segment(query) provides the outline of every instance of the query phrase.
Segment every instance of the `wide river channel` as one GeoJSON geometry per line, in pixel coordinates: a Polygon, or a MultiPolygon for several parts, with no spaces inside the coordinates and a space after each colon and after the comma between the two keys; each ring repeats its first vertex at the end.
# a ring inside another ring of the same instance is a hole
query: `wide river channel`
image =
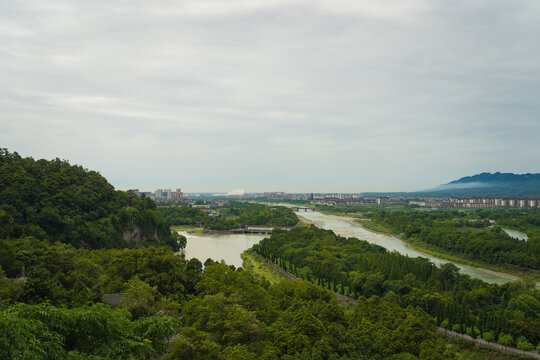
{"type": "MultiPolygon", "coordinates": [[[[338,216],[324,214],[319,212],[309,211],[306,212],[302,211],[296,213],[299,217],[304,218],[304,221],[310,222],[322,228],[331,230],[338,235],[346,237],[353,237],[373,243],[384,247],[390,251],[396,251],[410,257],[425,257],[435,264],[440,265],[451,261],[440,259],[418,251],[410,247],[402,240],[396,237],[374,232],[366,229],[361,226],[354,223],[351,219],[338,216]]],[[[509,275],[497,273],[491,271],[454,263],[459,268],[461,273],[470,275],[472,277],[478,278],[487,282],[501,284],[514,280],[515,278],[509,275]]]]}
{"type": "MultiPolygon", "coordinates": [[[[203,263],[208,257],[219,262],[222,258],[227,263],[238,267],[242,266],[242,260],[240,254],[269,235],[247,234],[194,234],[183,231],[178,232],[187,238],[187,244],[185,250],[186,258],[197,258],[203,263]]],[[[351,219],[338,216],[328,215],[314,211],[301,211],[296,213],[305,222],[312,223],[322,228],[331,230],[340,236],[353,237],[383,246],[390,251],[395,251],[411,257],[424,257],[438,265],[449,262],[420,252],[413,249],[400,239],[396,237],[370,231],[355,223],[351,219]]],[[[511,276],[455,263],[462,273],[492,283],[502,284],[514,280],[511,276]]]]}

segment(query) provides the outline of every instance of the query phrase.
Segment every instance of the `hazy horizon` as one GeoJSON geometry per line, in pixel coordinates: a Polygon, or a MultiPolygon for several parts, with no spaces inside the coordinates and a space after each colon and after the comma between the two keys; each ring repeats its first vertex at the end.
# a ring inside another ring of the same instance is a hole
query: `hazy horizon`
{"type": "Polygon", "coordinates": [[[88,3],[31,0],[0,3],[0,64],[0,147],[34,158],[60,158],[99,172],[118,189],[182,188],[186,192],[220,193],[243,187],[248,192],[278,191],[293,192],[384,192],[426,190],[462,177],[486,172],[539,173],[540,91],[540,3],[536,1],[430,1],[426,0],[334,1],[279,0],[275,1],[159,1],[141,4],[98,0],[88,3]]]}

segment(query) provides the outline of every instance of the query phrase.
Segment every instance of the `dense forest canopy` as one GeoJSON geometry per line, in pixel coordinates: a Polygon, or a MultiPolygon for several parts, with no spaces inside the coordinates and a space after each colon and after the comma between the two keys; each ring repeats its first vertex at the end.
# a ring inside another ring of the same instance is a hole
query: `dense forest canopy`
{"type": "Polygon", "coordinates": [[[183,206],[159,207],[158,209],[170,225],[193,225],[199,223],[205,228],[216,230],[228,230],[235,229],[250,225],[258,226],[289,227],[296,225],[299,221],[292,209],[281,206],[269,206],[251,203],[234,201],[213,210],[212,215],[205,209],[183,206]]]}
{"type": "Polygon", "coordinates": [[[51,244],[35,240],[31,243],[20,242],[16,248],[15,257],[28,263],[28,281],[14,282],[0,277],[0,358],[19,359],[23,354],[32,359],[145,359],[164,353],[166,359],[217,359],[221,360],[254,359],[387,359],[397,356],[408,359],[450,359],[454,357],[437,334],[434,321],[422,310],[411,307],[401,307],[392,296],[361,298],[361,305],[353,309],[340,305],[332,293],[309,282],[285,281],[273,285],[247,271],[207,260],[204,267],[198,259],[188,260],[166,248],[90,250],[59,243],[51,244]],[[102,296],[110,293],[122,294],[123,298],[114,308],[100,303],[102,296]]]}
{"type": "Polygon", "coordinates": [[[142,243],[151,244],[167,244],[179,249],[178,235],[171,232],[167,223],[156,209],[155,203],[150,198],[139,198],[128,192],[118,191],[98,173],[59,159],[50,160],[25,158],[16,153],[12,153],[0,148],[0,239],[14,239],[31,236],[41,240],[58,241],[89,248],[137,246],[142,243]]]}
{"type": "Polygon", "coordinates": [[[391,293],[400,305],[420,307],[433,316],[439,325],[446,321],[450,328],[456,325],[463,330],[477,328],[481,333],[487,332],[510,334],[515,338],[522,336],[537,344],[540,339],[540,291],[534,289],[533,285],[518,282],[501,285],[491,284],[459,274],[458,269],[455,265],[448,263],[439,268],[424,258],[410,258],[395,252],[390,253],[383,248],[358,239],[341,237],[328,230],[323,230],[313,227],[304,226],[295,228],[290,231],[275,231],[270,238],[262,240],[259,244],[254,246],[254,250],[275,262],[289,271],[305,279],[352,297],[367,296],[386,296],[391,293]]]}

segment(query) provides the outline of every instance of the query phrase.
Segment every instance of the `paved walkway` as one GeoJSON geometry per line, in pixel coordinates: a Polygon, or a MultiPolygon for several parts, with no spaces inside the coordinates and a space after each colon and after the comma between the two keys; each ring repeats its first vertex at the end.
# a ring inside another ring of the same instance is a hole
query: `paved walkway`
{"type": "Polygon", "coordinates": [[[521,355],[528,356],[540,359],[540,355],[536,352],[532,351],[527,352],[511,347],[506,347],[500,344],[492,342],[488,342],[483,339],[479,337],[475,339],[470,336],[463,334],[458,333],[438,326],[437,330],[442,333],[448,336],[457,337],[467,340],[472,341],[480,345],[487,346],[503,351],[515,353],[521,355]]]}

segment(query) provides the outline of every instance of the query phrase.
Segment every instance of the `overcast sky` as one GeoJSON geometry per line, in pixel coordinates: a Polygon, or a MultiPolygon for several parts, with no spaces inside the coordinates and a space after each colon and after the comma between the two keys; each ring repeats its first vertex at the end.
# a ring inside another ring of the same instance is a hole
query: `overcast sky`
{"type": "Polygon", "coordinates": [[[101,173],[117,188],[151,190],[160,187],[180,187],[187,192],[215,192],[241,188],[251,191],[317,192],[407,191],[429,188],[465,176],[483,172],[540,172],[540,0],[461,0],[449,1],[399,0],[335,0],[319,1],[287,0],[145,1],[1,0],[0,5],[0,146],[36,158],[61,158],[101,173]]]}

